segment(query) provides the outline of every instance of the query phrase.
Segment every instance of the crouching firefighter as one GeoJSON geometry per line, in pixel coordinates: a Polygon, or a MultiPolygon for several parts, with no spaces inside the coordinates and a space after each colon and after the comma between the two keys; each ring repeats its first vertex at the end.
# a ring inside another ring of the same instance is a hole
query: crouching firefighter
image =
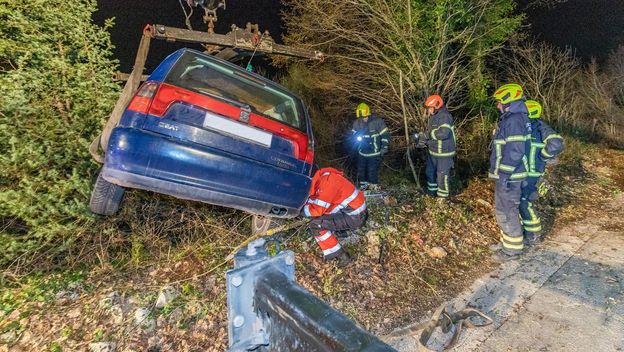
{"type": "Polygon", "coordinates": [[[428,152],[426,167],[427,189],[427,194],[434,197],[436,196],[444,199],[449,197],[449,178],[451,169],[454,167],[454,159],[456,152],[456,147],[454,121],[452,116],[444,104],[442,98],[438,95],[432,95],[426,99],[424,104],[430,117],[425,135],[428,152]]]}
{"type": "Polygon", "coordinates": [[[304,215],[312,218],[309,228],[317,243],[321,249],[326,260],[335,259],[339,260],[338,266],[345,266],[351,261],[347,252],[343,250],[335,234],[336,231],[349,230],[354,230],[363,226],[367,217],[367,212],[364,194],[343,176],[343,172],[333,168],[322,168],[315,173],[312,180],[309,197],[303,209],[304,215]]]}
{"type": "Polygon", "coordinates": [[[531,132],[530,151],[528,155],[529,167],[527,179],[522,188],[520,207],[520,212],[525,238],[525,243],[532,244],[540,240],[542,232],[541,220],[536,213],[533,204],[540,194],[539,188],[546,169],[546,164],[554,161],[557,156],[564,150],[563,138],[541,119],[542,107],[537,101],[530,100],[525,103],[528,110],[528,115],[531,122],[531,132]]]}
{"type": "Polygon", "coordinates": [[[501,231],[502,248],[497,254],[498,260],[506,260],[515,258],[522,253],[524,248],[523,239],[523,231],[520,221],[519,209],[522,189],[522,183],[526,180],[528,172],[528,161],[527,157],[530,147],[531,124],[529,118],[522,87],[517,84],[507,84],[500,87],[494,94],[501,115],[498,126],[493,137],[490,164],[489,177],[496,180],[495,189],[495,199],[496,219],[501,231]]]}
{"type": "Polygon", "coordinates": [[[352,138],[358,152],[357,161],[357,171],[359,187],[364,190],[370,185],[372,189],[377,188],[379,174],[382,158],[388,151],[390,138],[388,130],[383,120],[376,115],[371,113],[368,105],[364,103],[360,103],[357,107],[356,112],[356,119],[353,124],[352,129],[352,138]]]}

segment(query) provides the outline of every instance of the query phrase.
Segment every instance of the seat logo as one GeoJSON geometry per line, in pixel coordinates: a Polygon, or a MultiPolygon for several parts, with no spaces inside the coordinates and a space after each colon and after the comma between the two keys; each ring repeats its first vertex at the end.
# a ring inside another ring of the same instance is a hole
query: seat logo
{"type": "Polygon", "coordinates": [[[240,121],[247,123],[249,122],[250,114],[251,110],[247,107],[248,108],[241,108],[240,114],[239,117],[240,121]]]}
{"type": "Polygon", "coordinates": [[[163,122],[159,122],[158,124],[158,128],[159,127],[170,130],[174,131],[178,131],[178,127],[174,125],[163,122]]]}

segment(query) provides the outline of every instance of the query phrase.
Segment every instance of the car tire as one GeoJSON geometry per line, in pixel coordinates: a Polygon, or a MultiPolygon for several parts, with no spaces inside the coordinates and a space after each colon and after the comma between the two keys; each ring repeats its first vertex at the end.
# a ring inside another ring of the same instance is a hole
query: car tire
{"type": "Polygon", "coordinates": [[[252,235],[266,234],[269,229],[276,228],[282,224],[275,218],[258,215],[252,215],[251,227],[252,235]]]}
{"type": "Polygon", "coordinates": [[[113,184],[105,180],[100,172],[97,178],[90,198],[89,207],[92,212],[99,215],[108,216],[115,214],[119,209],[122,202],[125,191],[123,187],[113,184]]]}

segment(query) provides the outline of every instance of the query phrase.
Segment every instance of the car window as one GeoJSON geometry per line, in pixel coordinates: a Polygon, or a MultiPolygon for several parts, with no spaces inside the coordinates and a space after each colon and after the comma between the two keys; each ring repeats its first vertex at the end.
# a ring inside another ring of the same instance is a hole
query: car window
{"type": "Polygon", "coordinates": [[[294,96],[282,90],[277,86],[256,78],[241,69],[240,70],[191,52],[186,52],[178,61],[166,78],[166,82],[180,87],[225,100],[238,105],[248,105],[254,112],[296,128],[302,130],[304,129],[304,120],[300,100],[294,96]]]}

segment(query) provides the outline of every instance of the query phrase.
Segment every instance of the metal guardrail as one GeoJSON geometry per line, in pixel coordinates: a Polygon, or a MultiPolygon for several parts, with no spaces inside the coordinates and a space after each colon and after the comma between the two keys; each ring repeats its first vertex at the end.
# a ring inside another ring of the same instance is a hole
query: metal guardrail
{"type": "Polygon", "coordinates": [[[264,245],[266,240],[260,239],[249,244],[247,248],[240,251],[234,256],[234,269],[229,270],[226,275],[227,288],[229,351],[233,352],[254,350],[263,351],[396,351],[376,337],[358,326],[345,316],[315,296],[295,282],[295,259],[293,251],[284,251],[270,257],[264,245]]]}

